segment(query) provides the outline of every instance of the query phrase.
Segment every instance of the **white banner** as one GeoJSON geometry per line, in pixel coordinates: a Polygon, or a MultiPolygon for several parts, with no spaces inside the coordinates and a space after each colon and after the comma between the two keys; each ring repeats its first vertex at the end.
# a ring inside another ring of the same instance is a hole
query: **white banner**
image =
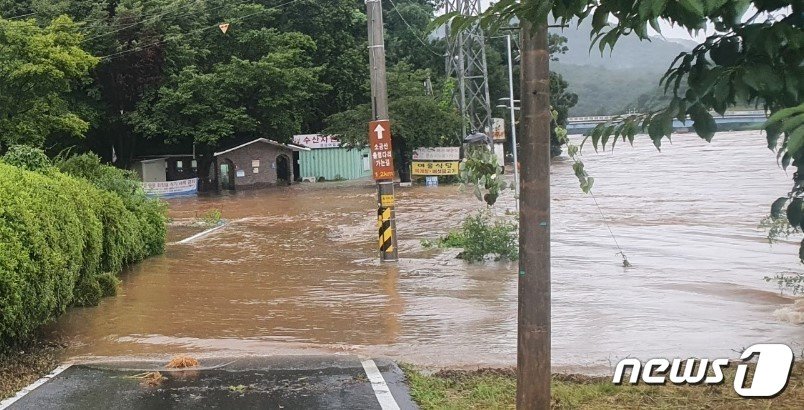
{"type": "Polygon", "coordinates": [[[198,184],[198,178],[161,182],[143,182],[143,188],[147,195],[164,197],[169,196],[192,195],[197,194],[198,184]]]}
{"type": "Polygon", "coordinates": [[[337,137],[329,135],[315,134],[307,134],[303,135],[296,135],[292,138],[295,145],[299,145],[313,149],[328,148],[337,148],[341,146],[341,143],[337,137]]]}
{"type": "Polygon", "coordinates": [[[419,148],[413,151],[413,160],[438,161],[460,161],[460,147],[436,147],[434,148],[419,148]]]}

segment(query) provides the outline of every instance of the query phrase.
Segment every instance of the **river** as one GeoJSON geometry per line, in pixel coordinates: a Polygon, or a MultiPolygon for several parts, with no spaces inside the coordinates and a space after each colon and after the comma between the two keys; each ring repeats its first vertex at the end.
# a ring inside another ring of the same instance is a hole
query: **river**
{"type": "MultiPolygon", "coordinates": [[[[398,188],[397,207],[400,261],[396,264],[379,264],[375,249],[375,192],[370,182],[356,183],[306,184],[219,196],[170,200],[170,212],[176,226],[189,223],[207,210],[220,208],[228,226],[189,244],[169,244],[165,255],[141,263],[124,271],[118,296],[104,300],[99,307],[70,309],[49,331],[70,342],[65,357],[90,361],[124,357],[164,357],[181,352],[202,356],[234,356],[333,352],[388,357],[423,366],[444,367],[511,366],[516,361],[516,263],[492,262],[470,265],[455,258],[456,250],[424,249],[421,239],[434,239],[459,225],[464,216],[483,207],[473,196],[454,186],[398,188]]],[[[645,136],[632,147],[622,143],[614,153],[585,150],[584,163],[596,180],[594,193],[604,217],[591,196],[581,193],[568,160],[555,160],[552,166],[553,364],[557,370],[605,373],[621,357],[735,357],[741,349],[757,342],[789,343],[797,354],[804,349],[804,326],[788,322],[773,312],[792,308],[793,299],[762,278],[786,272],[800,272],[797,244],[787,240],[770,246],[758,225],[773,201],[789,189],[792,178],[780,169],[759,132],[719,133],[710,145],[691,134],[679,134],[658,153],[645,136]],[[605,220],[633,266],[626,269],[605,220]]],[[[513,194],[508,190],[496,207],[498,214],[513,207],[513,194]]],[[[172,241],[191,234],[190,229],[178,227],[171,231],[172,241]]]]}

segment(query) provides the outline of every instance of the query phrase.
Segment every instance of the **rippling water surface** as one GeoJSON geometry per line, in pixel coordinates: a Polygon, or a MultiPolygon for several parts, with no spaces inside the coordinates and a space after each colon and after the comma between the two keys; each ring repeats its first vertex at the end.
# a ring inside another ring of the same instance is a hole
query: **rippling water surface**
{"type": "MultiPolygon", "coordinates": [[[[255,355],[328,351],[388,356],[415,364],[438,366],[504,366],[516,363],[516,263],[467,264],[454,258],[458,251],[424,249],[419,241],[434,238],[457,226],[465,215],[482,207],[475,198],[454,186],[401,188],[397,192],[400,263],[380,265],[375,255],[375,193],[371,184],[309,184],[216,197],[171,200],[170,215],[178,223],[190,221],[208,209],[219,208],[230,224],[214,234],[186,245],[171,244],[163,257],[151,259],[126,271],[118,297],[105,299],[99,307],[71,310],[53,326],[53,332],[74,342],[67,355],[92,360],[110,356],[144,356],[191,352],[200,355],[255,355]]],[[[774,199],[786,192],[792,179],[776,166],[774,154],[766,149],[763,137],[756,132],[720,133],[710,145],[691,135],[679,135],[659,154],[645,137],[633,148],[622,145],[614,154],[586,152],[585,164],[596,179],[595,194],[607,221],[633,266],[624,270],[615,244],[592,198],[580,192],[568,161],[558,159],[552,166],[553,219],[553,361],[556,367],[593,371],[607,368],[620,357],[735,356],[735,352],[755,342],[785,342],[799,352],[804,348],[804,326],[778,320],[773,312],[794,302],[762,277],[802,270],[796,261],[797,245],[788,241],[770,247],[758,225],[774,199]]],[[[499,215],[514,205],[510,191],[497,206],[499,215]]],[[[171,240],[191,235],[191,229],[175,228],[171,240]]]]}

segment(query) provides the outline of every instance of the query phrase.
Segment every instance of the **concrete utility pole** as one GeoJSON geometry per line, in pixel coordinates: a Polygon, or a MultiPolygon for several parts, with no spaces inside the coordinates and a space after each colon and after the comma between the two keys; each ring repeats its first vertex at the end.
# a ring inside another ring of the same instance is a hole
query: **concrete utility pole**
{"type": "Polygon", "coordinates": [[[551,119],[550,106],[548,33],[546,19],[535,26],[522,18],[521,43],[521,119],[522,127],[521,143],[522,153],[520,208],[520,262],[518,292],[517,404],[517,409],[549,409],[551,404],[551,310],[550,201],[550,129],[551,119]]]}
{"type": "MultiPolygon", "coordinates": [[[[386,74],[383,16],[381,0],[364,0],[367,8],[368,32],[368,43],[370,58],[370,67],[373,117],[375,121],[389,120],[386,74]]],[[[396,230],[394,190],[393,176],[388,179],[377,179],[378,189],[378,221],[380,260],[384,262],[398,261],[396,230]]],[[[376,132],[378,137],[382,137],[384,131],[387,131],[388,140],[387,145],[391,143],[390,125],[387,129],[369,129],[370,136],[376,132]]],[[[376,178],[377,172],[376,158],[372,158],[376,178]]],[[[372,154],[377,153],[372,146],[372,154]]]]}

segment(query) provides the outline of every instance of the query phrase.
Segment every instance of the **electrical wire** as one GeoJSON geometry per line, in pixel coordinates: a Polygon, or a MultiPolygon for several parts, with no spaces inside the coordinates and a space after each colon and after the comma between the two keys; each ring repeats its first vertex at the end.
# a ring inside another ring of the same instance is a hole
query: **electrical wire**
{"type": "Polygon", "coordinates": [[[407,27],[408,29],[421,44],[430,52],[435,55],[439,57],[443,57],[445,55],[438,53],[432,49],[430,45],[425,42],[414,30],[412,26],[411,26],[400,12],[397,7],[397,6],[393,0],[389,0],[393,8],[393,9],[407,27]]]}
{"type": "Polygon", "coordinates": [[[630,267],[632,266],[618,242],[598,202],[591,189],[589,192],[600,214],[602,219],[612,238],[619,251],[616,255],[620,255],[623,260],[623,267],[630,267]]]}
{"type": "MultiPolygon", "coordinates": [[[[107,61],[115,59],[128,54],[133,53],[155,46],[174,40],[180,39],[184,36],[200,33],[210,29],[219,28],[218,23],[210,26],[201,28],[185,33],[170,37],[145,45],[103,56],[98,57],[103,61],[107,61]]],[[[287,2],[261,10],[257,12],[234,18],[230,21],[238,22],[251,17],[270,11],[285,7],[303,0],[292,0],[287,2]]]]}
{"type": "MultiPolygon", "coordinates": [[[[107,36],[142,24],[158,20],[176,11],[180,10],[180,8],[176,8],[171,10],[152,15],[144,19],[132,24],[120,27],[114,30],[105,32],[104,33],[84,38],[81,42],[86,42],[95,39],[107,36]]],[[[165,7],[165,9],[174,6],[178,6],[186,0],[179,0],[165,7]]],[[[196,13],[185,13],[177,15],[177,17],[187,15],[196,13]]],[[[86,21],[82,21],[82,23],[86,23],[86,21]]],[[[223,7],[220,6],[216,8],[223,7]]]]}
{"type": "Polygon", "coordinates": [[[3,18],[7,20],[13,20],[26,17],[31,16],[36,14],[36,12],[32,12],[30,13],[25,14],[9,17],[4,17],[0,16],[0,18],[3,18]]]}

